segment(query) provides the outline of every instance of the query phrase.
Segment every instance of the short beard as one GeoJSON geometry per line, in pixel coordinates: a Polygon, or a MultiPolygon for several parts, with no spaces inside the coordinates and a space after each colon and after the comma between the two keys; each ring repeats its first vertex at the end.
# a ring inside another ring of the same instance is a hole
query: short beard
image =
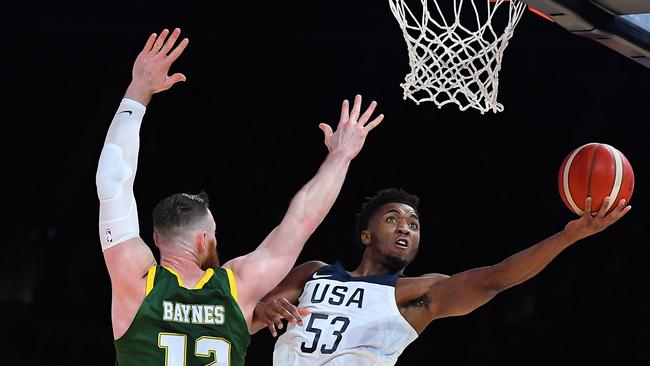
{"type": "Polygon", "coordinates": [[[201,264],[201,268],[202,270],[206,270],[210,268],[218,268],[220,267],[220,263],[218,254],[216,250],[216,244],[215,246],[211,246],[211,250],[210,248],[206,258],[201,264]]]}

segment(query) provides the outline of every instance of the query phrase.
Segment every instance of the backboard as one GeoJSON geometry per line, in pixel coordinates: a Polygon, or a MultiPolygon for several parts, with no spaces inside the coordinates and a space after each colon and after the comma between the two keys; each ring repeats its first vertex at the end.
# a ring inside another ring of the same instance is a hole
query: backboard
{"type": "Polygon", "coordinates": [[[546,15],[556,23],[574,34],[589,38],[645,66],[650,68],[650,0],[520,0],[546,15]]]}

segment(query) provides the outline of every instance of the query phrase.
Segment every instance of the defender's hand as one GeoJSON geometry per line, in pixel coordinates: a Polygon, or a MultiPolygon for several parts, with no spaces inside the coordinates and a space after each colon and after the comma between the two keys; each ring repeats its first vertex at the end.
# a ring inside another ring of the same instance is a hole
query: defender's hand
{"type": "Polygon", "coordinates": [[[190,41],[185,37],[174,49],[174,46],[181,32],[177,27],[170,35],[169,30],[165,29],[158,36],[154,33],[150,35],[144,47],[138,55],[134,63],[132,71],[132,80],[131,84],[127,90],[125,97],[138,101],[146,105],[153,94],[169,89],[177,82],[186,80],[186,78],[182,73],[178,73],[168,76],[169,69],[174,61],[181,55],[190,41]]]}
{"type": "Polygon", "coordinates": [[[362,97],[356,94],[352,110],[350,113],[348,100],[343,101],[340,119],[335,133],[328,124],[322,123],[318,126],[324,131],[325,143],[330,153],[342,152],[352,160],[358,154],[362,147],[369,132],[377,126],[383,119],[385,115],[381,114],[371,121],[368,122],[377,105],[374,100],[360,117],[360,112],[362,97]]]}

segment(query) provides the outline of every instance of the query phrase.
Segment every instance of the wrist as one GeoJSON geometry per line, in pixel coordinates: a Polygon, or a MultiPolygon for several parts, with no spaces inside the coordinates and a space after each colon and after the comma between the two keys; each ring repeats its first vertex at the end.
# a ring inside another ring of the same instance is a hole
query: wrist
{"type": "Polygon", "coordinates": [[[146,86],[140,84],[134,80],[129,85],[125,93],[124,98],[131,99],[140,103],[144,106],[147,106],[150,101],[153,94],[146,86]]]}
{"type": "Polygon", "coordinates": [[[569,230],[565,228],[560,233],[561,236],[563,240],[566,244],[566,246],[569,246],[573,244],[579,240],[583,238],[578,233],[573,230],[569,230]]]}
{"type": "Polygon", "coordinates": [[[328,159],[335,160],[337,160],[349,162],[356,156],[347,151],[339,150],[335,150],[337,151],[330,151],[328,154],[328,159]]]}

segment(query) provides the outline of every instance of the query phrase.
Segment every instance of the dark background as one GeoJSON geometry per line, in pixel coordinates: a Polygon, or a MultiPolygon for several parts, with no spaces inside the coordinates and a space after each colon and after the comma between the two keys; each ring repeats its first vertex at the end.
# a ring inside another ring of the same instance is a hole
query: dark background
{"type": "MultiPolygon", "coordinates": [[[[207,191],[211,198],[222,262],[253,250],[282,217],[293,194],[315,173],[326,152],[318,122],[337,123],[341,100],[363,94],[364,106],[374,99],[386,120],[371,133],[363,150],[353,162],[338,200],[297,261],[318,259],[329,262],[340,259],[353,269],[360,254],[352,244],[354,216],[364,198],[387,186],[398,186],[421,196],[422,239],[419,257],[404,271],[408,276],[432,272],[452,274],[476,266],[490,265],[557,232],[575,216],[561,203],[556,181],[560,163],[571,150],[587,142],[609,143],[623,152],[634,168],[636,183],[631,212],[614,226],[567,249],[538,276],[509,290],[467,316],[436,321],[403,353],[397,365],[412,365],[423,359],[439,365],[534,365],[649,364],[650,322],[648,291],[648,175],[650,147],[648,140],[650,70],[594,42],[577,36],[527,11],[504,55],[498,99],[506,107],[502,113],[460,112],[454,104],[442,108],[403,100],[400,84],[408,70],[407,48],[387,1],[327,1],[266,2],[98,3],[4,4],[0,14],[3,128],[1,152],[4,181],[0,289],[3,365],[112,365],[114,360],[110,313],[110,284],[97,237],[98,204],[94,182],[96,166],[107,128],[129,82],[132,63],[150,33],[179,26],[191,44],[171,70],[185,73],[189,81],[154,97],[144,118],[135,193],[138,200],[141,236],[151,244],[151,210],[158,200],[172,193],[207,191]]],[[[264,330],[252,338],[247,365],[270,365],[273,340],[264,330]]]]}

